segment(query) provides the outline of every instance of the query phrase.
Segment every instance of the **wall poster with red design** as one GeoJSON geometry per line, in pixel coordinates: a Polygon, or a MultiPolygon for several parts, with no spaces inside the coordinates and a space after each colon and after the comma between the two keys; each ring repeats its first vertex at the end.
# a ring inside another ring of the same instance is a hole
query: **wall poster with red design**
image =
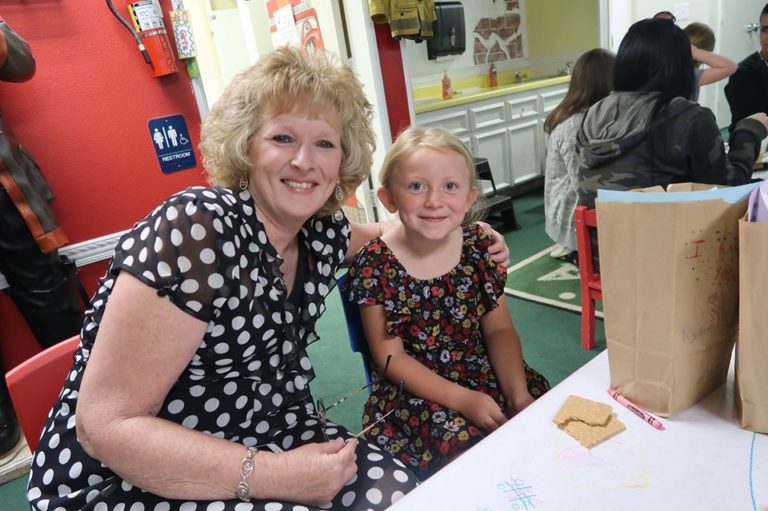
{"type": "Polygon", "coordinates": [[[270,22],[270,32],[276,45],[297,41],[300,47],[324,48],[322,35],[316,11],[311,5],[310,0],[264,0],[270,22]],[[292,36],[287,38],[284,31],[286,26],[280,20],[284,19],[288,8],[290,8],[296,33],[296,40],[292,36]]]}

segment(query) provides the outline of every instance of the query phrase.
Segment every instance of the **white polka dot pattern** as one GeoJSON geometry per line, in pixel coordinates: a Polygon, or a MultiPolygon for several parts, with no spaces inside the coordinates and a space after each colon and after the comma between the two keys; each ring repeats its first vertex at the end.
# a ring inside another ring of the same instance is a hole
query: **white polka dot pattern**
{"type": "MultiPolygon", "coordinates": [[[[305,348],[317,339],[314,328],[334,273],[347,249],[350,230],[344,215],[309,220],[300,233],[310,256],[305,277],[289,298],[279,271],[280,259],[268,241],[250,195],[221,188],[196,188],[175,194],[137,224],[119,242],[114,259],[85,317],[83,347],[76,353],[76,364],[36,451],[27,494],[33,509],[175,510],[196,511],[285,509],[296,511],[316,508],[273,502],[244,503],[236,499],[209,502],[167,500],[130,485],[83,451],[74,433],[77,390],[115,279],[121,270],[134,275],[188,314],[209,323],[197,352],[166,398],[159,416],[192,429],[232,441],[284,450],[322,438],[312,407],[307,383],[315,376],[305,348]]],[[[374,499],[387,505],[395,491],[406,492],[415,485],[414,477],[396,478],[394,470],[399,470],[391,459],[368,461],[371,447],[363,443],[359,446],[360,474],[368,474],[338,495],[333,508],[369,507],[374,499]]],[[[344,428],[330,426],[328,433],[344,435],[344,428]]]]}

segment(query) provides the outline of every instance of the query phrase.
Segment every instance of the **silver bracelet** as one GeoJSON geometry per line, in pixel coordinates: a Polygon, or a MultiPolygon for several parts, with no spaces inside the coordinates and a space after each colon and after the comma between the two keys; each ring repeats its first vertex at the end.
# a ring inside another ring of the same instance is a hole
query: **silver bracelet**
{"type": "Polygon", "coordinates": [[[248,478],[252,473],[254,469],[254,463],[253,459],[258,450],[254,447],[249,447],[245,456],[242,461],[240,469],[240,481],[236,489],[235,494],[241,501],[248,502],[250,501],[250,491],[248,483],[248,478]]]}

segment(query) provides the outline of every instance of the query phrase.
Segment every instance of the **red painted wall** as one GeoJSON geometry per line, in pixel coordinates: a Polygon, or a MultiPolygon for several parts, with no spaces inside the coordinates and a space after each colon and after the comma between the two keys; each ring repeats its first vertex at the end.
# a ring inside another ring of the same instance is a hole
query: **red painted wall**
{"type": "MultiPolygon", "coordinates": [[[[199,142],[199,117],[188,77],[181,62],[177,74],[160,78],[152,77],[128,31],[114,18],[103,0],[10,0],[0,4],[0,15],[31,44],[37,63],[37,74],[32,80],[21,84],[0,83],[0,109],[19,140],[37,160],[57,195],[54,207],[73,244],[127,229],[169,194],[193,184],[204,184],[200,155],[196,151],[197,167],[166,175],[161,173],[146,124],[149,119],[180,113],[185,117],[195,148],[199,142]]],[[[0,295],[0,349],[5,367],[10,368],[41,349],[8,296],[0,295]]],[[[95,289],[97,280],[105,271],[106,261],[81,268],[81,277],[90,295],[95,289]]],[[[124,0],[114,0],[114,4],[126,16],[124,0]]],[[[170,0],[160,0],[166,12],[170,9],[170,0]]]]}
{"type": "Polygon", "coordinates": [[[388,24],[374,24],[376,40],[382,74],[383,85],[387,106],[391,134],[393,141],[398,133],[410,125],[409,103],[407,96],[400,43],[391,37],[390,29],[388,24]]]}

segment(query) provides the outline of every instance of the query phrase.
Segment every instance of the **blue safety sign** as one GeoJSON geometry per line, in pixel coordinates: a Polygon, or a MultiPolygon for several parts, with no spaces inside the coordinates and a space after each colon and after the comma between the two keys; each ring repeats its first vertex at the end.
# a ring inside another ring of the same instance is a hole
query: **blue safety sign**
{"type": "Polygon", "coordinates": [[[196,166],[196,161],[187,126],[184,117],[180,114],[152,119],[148,121],[148,127],[152,143],[162,172],[166,174],[196,166]]]}

